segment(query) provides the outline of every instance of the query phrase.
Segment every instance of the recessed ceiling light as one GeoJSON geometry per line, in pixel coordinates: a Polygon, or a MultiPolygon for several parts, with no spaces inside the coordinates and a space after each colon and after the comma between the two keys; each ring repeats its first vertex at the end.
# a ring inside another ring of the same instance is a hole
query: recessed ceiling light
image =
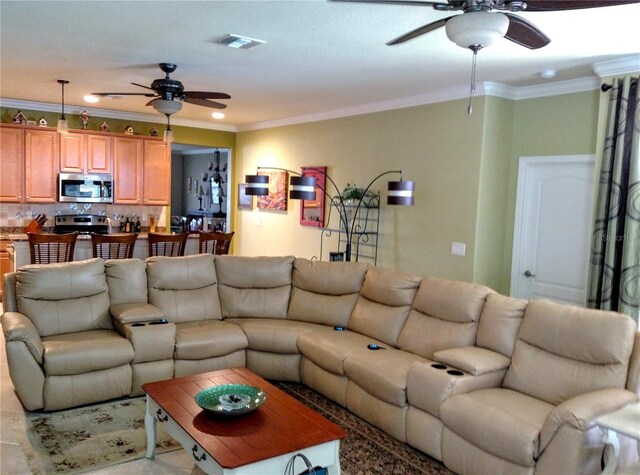
{"type": "Polygon", "coordinates": [[[215,119],[223,119],[225,116],[225,114],[221,112],[213,112],[212,114],[212,118],[215,119]]]}
{"type": "Polygon", "coordinates": [[[267,42],[261,40],[233,34],[228,34],[220,38],[214,42],[219,44],[233,48],[240,49],[248,49],[267,42]]]}
{"type": "Polygon", "coordinates": [[[99,102],[99,97],[92,95],[85,95],[84,97],[84,101],[90,103],[95,103],[99,102]]]}
{"type": "Polygon", "coordinates": [[[552,79],[556,77],[557,76],[557,72],[556,70],[548,69],[546,70],[544,70],[539,73],[540,77],[546,79],[552,79]]]}

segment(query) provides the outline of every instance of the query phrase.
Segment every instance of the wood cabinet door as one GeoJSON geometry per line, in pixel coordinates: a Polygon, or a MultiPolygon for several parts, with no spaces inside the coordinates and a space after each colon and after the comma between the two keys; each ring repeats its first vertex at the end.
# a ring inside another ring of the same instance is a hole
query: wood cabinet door
{"type": "Polygon", "coordinates": [[[112,169],[111,163],[112,161],[111,147],[112,143],[112,138],[108,136],[96,135],[86,135],[86,167],[87,173],[111,173],[112,169]]]}
{"type": "Polygon", "coordinates": [[[143,153],[143,140],[133,138],[115,137],[113,141],[113,189],[114,203],[119,204],[142,204],[142,175],[143,153]]]}
{"type": "Polygon", "coordinates": [[[70,134],[61,134],[59,138],[60,142],[60,171],[68,173],[84,173],[85,137],[80,134],[68,133],[70,134]]]}
{"type": "Polygon", "coordinates": [[[58,133],[54,130],[25,130],[25,137],[25,202],[56,203],[57,193],[56,186],[59,160],[58,139],[58,133]]]}
{"type": "Polygon", "coordinates": [[[23,194],[23,156],[24,130],[17,128],[1,127],[0,133],[0,202],[21,202],[23,194]]]}
{"type": "Polygon", "coordinates": [[[171,183],[171,160],[170,149],[164,142],[151,140],[144,140],[144,181],[143,192],[145,205],[166,205],[170,204],[171,183]]]}

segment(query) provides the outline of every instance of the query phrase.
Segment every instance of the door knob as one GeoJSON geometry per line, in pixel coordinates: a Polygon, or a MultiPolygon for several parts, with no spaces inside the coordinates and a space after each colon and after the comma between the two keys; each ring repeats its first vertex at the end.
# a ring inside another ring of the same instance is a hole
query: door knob
{"type": "Polygon", "coordinates": [[[536,277],[534,276],[536,275],[530,272],[532,271],[527,270],[524,272],[524,276],[528,278],[536,277]]]}

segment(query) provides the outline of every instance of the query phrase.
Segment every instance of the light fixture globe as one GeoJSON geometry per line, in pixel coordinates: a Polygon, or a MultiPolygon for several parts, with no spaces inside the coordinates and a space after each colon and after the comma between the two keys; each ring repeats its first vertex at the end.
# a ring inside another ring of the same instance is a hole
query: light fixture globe
{"type": "Polygon", "coordinates": [[[460,47],[473,49],[474,47],[479,49],[490,45],[503,38],[507,32],[509,25],[509,18],[502,13],[496,12],[481,12],[470,12],[455,16],[448,20],[445,27],[446,33],[449,39],[460,47]]]}
{"type": "Polygon", "coordinates": [[[180,111],[182,107],[182,102],[175,100],[156,99],[152,101],[151,105],[152,105],[154,109],[163,114],[167,115],[171,115],[175,113],[180,111]]]}

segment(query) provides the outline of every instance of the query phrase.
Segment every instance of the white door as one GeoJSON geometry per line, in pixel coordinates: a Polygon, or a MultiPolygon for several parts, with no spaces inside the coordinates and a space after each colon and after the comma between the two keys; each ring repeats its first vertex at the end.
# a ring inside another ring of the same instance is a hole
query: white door
{"type": "Polygon", "coordinates": [[[574,156],[520,157],[519,167],[511,278],[511,295],[526,299],[542,298],[581,306],[585,306],[592,221],[592,211],[594,188],[594,165],[595,159],[593,155],[574,156]]]}

